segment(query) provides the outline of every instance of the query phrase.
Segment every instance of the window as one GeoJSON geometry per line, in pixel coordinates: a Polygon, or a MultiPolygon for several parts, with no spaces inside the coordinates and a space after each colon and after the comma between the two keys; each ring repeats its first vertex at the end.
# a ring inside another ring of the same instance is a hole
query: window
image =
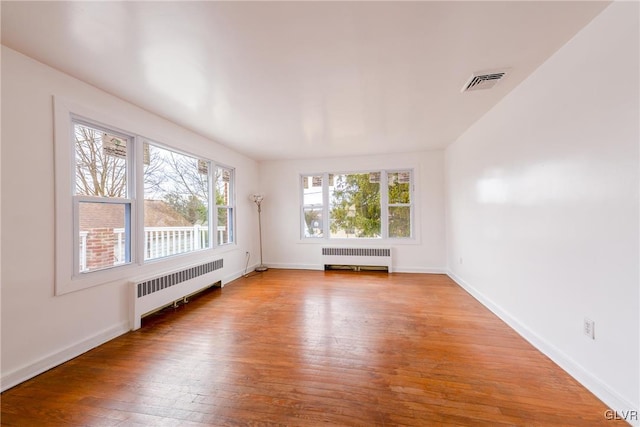
{"type": "Polygon", "coordinates": [[[131,262],[131,208],[133,201],[133,190],[130,177],[132,137],[75,120],[72,125],[74,134],[75,181],[73,203],[76,230],[75,234],[78,240],[74,271],[84,273],[107,268],[131,262]]]}
{"type": "Polygon", "coordinates": [[[401,171],[387,173],[388,214],[388,234],[390,238],[406,238],[411,237],[411,212],[412,208],[411,199],[411,173],[408,171],[401,171]]]}
{"type": "Polygon", "coordinates": [[[411,170],[399,170],[395,171],[374,171],[355,173],[328,173],[302,176],[302,238],[359,239],[365,238],[372,239],[390,238],[395,239],[405,239],[413,237],[412,228],[413,206],[412,197],[413,187],[411,170]],[[323,222],[323,218],[328,218],[328,223],[323,222]]]}
{"type": "Polygon", "coordinates": [[[215,187],[215,192],[217,215],[217,245],[223,245],[229,244],[234,241],[233,230],[234,211],[233,170],[225,167],[217,166],[215,177],[216,182],[215,187]]]}
{"type": "MultiPolygon", "coordinates": [[[[132,276],[143,263],[214,248],[234,243],[235,225],[234,169],[217,165],[212,160],[177,151],[123,129],[135,125],[123,118],[112,118],[55,96],[54,100],[55,164],[55,232],[56,260],[55,293],[58,295],[132,276]]],[[[167,266],[180,265],[183,261],[174,261],[167,266]]]]}
{"type": "Polygon", "coordinates": [[[307,238],[321,238],[324,236],[323,227],[323,175],[317,175],[315,176],[303,176],[302,181],[303,195],[302,212],[303,236],[307,238]]]}
{"type": "Polygon", "coordinates": [[[144,259],[149,260],[209,248],[210,244],[209,235],[209,173],[211,162],[180,153],[146,142],[143,147],[144,179],[144,259]]]}
{"type": "Polygon", "coordinates": [[[338,174],[332,175],[333,181],[329,186],[330,209],[329,213],[330,223],[330,238],[380,238],[382,234],[381,227],[380,172],[372,172],[370,173],[346,174],[338,174]]]}

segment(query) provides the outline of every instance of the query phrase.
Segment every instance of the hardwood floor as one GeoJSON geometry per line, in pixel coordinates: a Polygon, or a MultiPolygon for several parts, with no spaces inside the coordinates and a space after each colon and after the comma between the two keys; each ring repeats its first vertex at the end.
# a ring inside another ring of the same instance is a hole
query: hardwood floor
{"type": "Polygon", "coordinates": [[[207,292],[178,309],[167,309],[144,320],[142,329],[122,336],[1,394],[2,426],[251,426],[256,425],[435,426],[561,425],[565,426],[626,425],[623,421],[607,421],[604,416],[606,406],[444,275],[398,274],[271,270],[207,292]]]}

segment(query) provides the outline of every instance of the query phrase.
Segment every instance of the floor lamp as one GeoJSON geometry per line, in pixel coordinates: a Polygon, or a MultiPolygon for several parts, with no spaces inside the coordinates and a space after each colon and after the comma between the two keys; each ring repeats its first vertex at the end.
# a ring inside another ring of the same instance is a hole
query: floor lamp
{"type": "Polygon", "coordinates": [[[260,256],[260,265],[255,268],[255,271],[262,272],[269,269],[263,263],[262,242],[261,219],[261,204],[264,198],[263,194],[258,193],[250,195],[250,199],[256,204],[258,209],[259,229],[260,256]]]}

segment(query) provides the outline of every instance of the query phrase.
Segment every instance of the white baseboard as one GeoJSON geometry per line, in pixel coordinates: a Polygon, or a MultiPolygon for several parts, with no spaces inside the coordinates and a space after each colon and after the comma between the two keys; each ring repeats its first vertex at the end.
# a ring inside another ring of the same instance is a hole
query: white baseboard
{"type": "Polygon", "coordinates": [[[323,266],[316,264],[300,264],[278,263],[270,263],[266,264],[269,268],[280,269],[286,269],[307,270],[323,270],[323,266]]]}
{"type": "Polygon", "coordinates": [[[7,373],[3,373],[0,382],[0,390],[4,391],[38,375],[54,367],[64,363],[129,331],[129,321],[124,321],[119,324],[104,330],[92,336],[58,351],[52,353],[36,361],[23,366],[7,373]]]}
{"type": "Polygon", "coordinates": [[[537,349],[548,357],[570,375],[601,400],[612,410],[616,412],[617,419],[621,419],[626,414],[635,414],[634,419],[626,419],[628,423],[635,427],[640,427],[640,408],[636,408],[633,403],[628,401],[613,390],[601,380],[593,375],[556,347],[529,329],[514,317],[468,283],[449,270],[446,274],[467,292],[491,311],[537,349]]]}
{"type": "Polygon", "coordinates": [[[435,268],[413,267],[394,267],[393,273],[407,273],[430,274],[447,274],[447,270],[440,268],[435,268]]]}
{"type": "MultiPolygon", "coordinates": [[[[447,270],[442,268],[433,268],[411,267],[393,267],[393,273],[412,273],[435,274],[447,274],[447,270]]],[[[275,269],[291,269],[314,270],[324,270],[323,266],[318,264],[299,264],[277,263],[269,263],[268,266],[275,269]]]]}

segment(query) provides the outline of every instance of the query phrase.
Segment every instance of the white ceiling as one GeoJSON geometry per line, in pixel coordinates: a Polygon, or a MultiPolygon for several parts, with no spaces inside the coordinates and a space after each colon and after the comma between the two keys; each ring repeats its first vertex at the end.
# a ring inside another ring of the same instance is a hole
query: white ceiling
{"type": "Polygon", "coordinates": [[[26,2],[2,2],[2,44],[16,50],[258,160],[408,152],[446,147],[609,4],[595,1],[469,2],[26,2]],[[491,90],[466,93],[459,92],[473,72],[510,67],[507,77],[491,90]]]}

